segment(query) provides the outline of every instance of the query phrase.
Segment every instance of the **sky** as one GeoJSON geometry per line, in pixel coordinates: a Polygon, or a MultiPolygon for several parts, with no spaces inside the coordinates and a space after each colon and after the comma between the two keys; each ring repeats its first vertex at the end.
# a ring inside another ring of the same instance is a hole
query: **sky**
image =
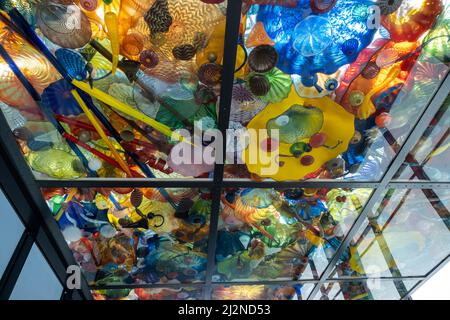
{"type": "Polygon", "coordinates": [[[413,300],[450,300],[450,262],[446,262],[448,263],[432,277],[414,292],[412,295],[413,300]]]}

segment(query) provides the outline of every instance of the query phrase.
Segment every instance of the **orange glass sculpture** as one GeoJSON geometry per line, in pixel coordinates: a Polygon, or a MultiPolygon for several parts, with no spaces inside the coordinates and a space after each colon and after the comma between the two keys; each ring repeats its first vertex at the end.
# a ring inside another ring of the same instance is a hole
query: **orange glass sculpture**
{"type": "MultiPolygon", "coordinates": [[[[210,37],[208,44],[204,49],[197,52],[196,61],[197,66],[199,67],[208,62],[211,57],[211,54],[215,55],[217,63],[221,64],[223,59],[223,50],[225,35],[225,31],[226,21],[222,20],[214,29],[210,37]]],[[[236,61],[236,69],[243,64],[245,60],[245,53],[243,48],[239,47],[238,49],[236,61]]],[[[243,72],[236,74],[236,76],[242,76],[243,72]]]]}
{"type": "Polygon", "coordinates": [[[382,25],[390,32],[391,40],[398,42],[408,41],[411,42],[417,41],[424,33],[434,25],[437,17],[443,9],[442,1],[438,0],[420,0],[416,1],[404,1],[398,10],[386,16],[382,17],[382,25]]]}
{"type": "Polygon", "coordinates": [[[249,48],[254,47],[261,45],[269,45],[273,46],[275,43],[268,35],[262,22],[257,22],[249,34],[246,42],[246,46],[249,48]]]}
{"type": "Polygon", "coordinates": [[[118,17],[119,21],[119,34],[121,39],[124,39],[130,29],[136,27],[139,21],[139,19],[143,17],[145,13],[150,7],[154,1],[125,0],[121,0],[120,5],[120,9],[118,17]]]}
{"type": "Polygon", "coordinates": [[[361,119],[365,119],[375,112],[375,108],[372,102],[372,97],[383,89],[404,83],[407,72],[400,69],[401,61],[396,61],[401,57],[415,50],[419,45],[419,43],[413,42],[406,42],[396,43],[391,41],[384,46],[378,53],[374,55],[368,63],[365,70],[359,73],[359,69],[350,67],[348,72],[355,72],[356,77],[349,86],[340,103],[346,110],[354,114],[361,119]]]}
{"type": "Polygon", "coordinates": [[[262,285],[255,285],[251,286],[238,286],[226,287],[222,286],[215,289],[214,294],[214,299],[219,300],[253,300],[264,299],[265,287],[262,285]]]}
{"type": "MultiPolygon", "coordinates": [[[[45,59],[33,49],[31,47],[22,45],[10,46],[12,50],[14,50],[13,56],[17,65],[27,77],[30,82],[39,93],[42,93],[45,88],[58,79],[57,73],[47,60],[45,59]]],[[[6,63],[0,58],[0,100],[12,106],[16,106],[21,108],[25,108],[35,106],[35,102],[6,63]]]]}

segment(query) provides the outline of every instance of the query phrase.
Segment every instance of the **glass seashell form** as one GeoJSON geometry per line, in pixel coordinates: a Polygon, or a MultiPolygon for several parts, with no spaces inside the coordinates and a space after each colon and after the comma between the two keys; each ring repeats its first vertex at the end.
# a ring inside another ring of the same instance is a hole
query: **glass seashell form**
{"type": "Polygon", "coordinates": [[[333,38],[333,30],[331,25],[328,20],[319,16],[309,16],[297,24],[293,32],[294,41],[293,42],[293,48],[298,52],[305,57],[313,56],[322,52],[330,45],[333,38]]]}
{"type": "Polygon", "coordinates": [[[276,103],[281,101],[288,96],[291,89],[292,84],[292,80],[290,75],[286,74],[277,68],[273,68],[273,69],[263,75],[267,78],[270,85],[270,88],[267,94],[262,96],[261,99],[266,102],[276,103]]]}
{"type": "Polygon", "coordinates": [[[236,84],[233,88],[233,93],[232,98],[230,120],[241,123],[246,123],[249,121],[267,105],[264,102],[251,93],[249,89],[243,84],[236,84]]]}
{"type": "Polygon", "coordinates": [[[165,33],[169,31],[169,29],[173,22],[173,19],[170,13],[169,9],[169,5],[167,0],[156,0],[151,7],[144,17],[150,29],[151,33],[165,33]]]}
{"type": "Polygon", "coordinates": [[[203,83],[209,86],[213,86],[219,83],[221,79],[222,71],[222,66],[218,64],[214,63],[207,63],[200,66],[200,67],[197,73],[199,80],[203,83]]]}
{"type": "Polygon", "coordinates": [[[175,58],[179,60],[188,60],[192,59],[195,55],[197,51],[196,49],[193,45],[189,44],[183,44],[177,46],[173,48],[172,53],[175,58]]]}
{"type": "Polygon", "coordinates": [[[19,110],[15,109],[0,101],[0,109],[2,112],[11,130],[14,130],[18,128],[24,127],[27,121],[23,115],[21,114],[19,110]]]}
{"type": "Polygon", "coordinates": [[[381,14],[383,15],[387,15],[393,13],[399,9],[402,4],[403,0],[378,0],[376,4],[380,9],[381,14]]]}
{"type": "Polygon", "coordinates": [[[255,47],[261,45],[271,45],[271,46],[275,45],[275,43],[268,35],[262,22],[257,22],[253,27],[250,32],[247,38],[246,43],[246,47],[249,48],[255,47]]]}
{"type": "Polygon", "coordinates": [[[377,64],[376,62],[371,61],[370,60],[362,71],[361,74],[365,79],[371,80],[369,79],[374,79],[379,73],[380,72],[380,68],[377,64]]]}
{"type": "Polygon", "coordinates": [[[86,63],[83,57],[78,53],[69,49],[62,48],[55,51],[55,55],[57,59],[67,71],[69,75],[77,80],[81,81],[87,79],[87,74],[86,63]]]}
{"type": "Polygon", "coordinates": [[[255,75],[250,75],[248,79],[248,85],[250,89],[250,90],[255,96],[259,96],[259,97],[267,95],[270,90],[270,83],[268,79],[263,75],[257,74],[253,74],[255,75]]]}
{"type": "Polygon", "coordinates": [[[310,0],[311,8],[314,13],[322,14],[332,10],[335,5],[337,1],[338,0],[310,0]]]}
{"type": "MultiPolygon", "coordinates": [[[[49,62],[36,51],[28,46],[22,46],[13,49],[18,51],[17,52],[11,51],[10,53],[15,62],[25,75],[26,74],[28,79],[38,93],[42,93],[46,87],[58,79],[58,74],[53,68],[49,62]]],[[[6,63],[2,60],[0,63],[0,101],[14,107],[25,108],[29,108],[35,106],[35,102],[28,93],[25,88],[6,63]]]]}
{"type": "Polygon", "coordinates": [[[242,204],[250,207],[255,208],[262,209],[267,208],[273,204],[273,200],[274,200],[280,197],[274,190],[268,189],[252,189],[248,188],[250,189],[245,189],[241,192],[240,197],[242,204]]]}
{"type": "MultiPolygon", "coordinates": [[[[50,108],[56,114],[68,116],[72,115],[77,116],[83,112],[71,93],[72,87],[64,80],[60,80],[55,82],[45,89],[42,95],[42,104],[48,108],[50,108]]],[[[92,99],[84,93],[80,95],[87,99],[92,99]]]]}
{"type": "Polygon", "coordinates": [[[95,11],[97,9],[98,5],[98,0],[81,0],[80,3],[80,5],[84,10],[89,11],[95,11]]]}
{"type": "Polygon", "coordinates": [[[304,139],[309,138],[321,130],[324,121],[323,112],[318,108],[311,106],[292,105],[286,112],[275,118],[268,121],[266,127],[270,135],[270,130],[279,130],[279,138],[281,142],[288,144],[299,142],[304,139]]]}
{"type": "Polygon", "coordinates": [[[149,49],[142,52],[141,52],[139,60],[146,68],[154,68],[159,62],[159,58],[156,52],[152,50],[149,49]]]}
{"type": "Polygon", "coordinates": [[[278,59],[278,55],[276,51],[272,46],[268,45],[260,45],[253,49],[248,58],[248,63],[251,69],[257,72],[263,73],[269,71],[274,68],[277,63],[278,59]]]}
{"type": "Polygon", "coordinates": [[[450,62],[450,43],[449,39],[450,33],[450,6],[447,6],[445,10],[441,15],[433,29],[429,34],[425,37],[424,42],[431,41],[423,48],[423,53],[431,57],[438,59],[443,62],[446,63],[450,62]]]}
{"type": "Polygon", "coordinates": [[[36,11],[36,17],[37,25],[47,39],[62,47],[74,49],[83,47],[90,41],[92,34],[91,25],[86,15],[80,10],[74,12],[74,8],[78,8],[72,3],[62,3],[55,1],[49,1],[38,4],[36,11]]]}
{"type": "MultiPolygon", "coordinates": [[[[115,98],[139,110],[145,114],[150,117],[155,118],[157,113],[159,109],[159,104],[155,103],[152,103],[141,94],[138,90],[134,90],[132,86],[126,84],[120,83],[114,83],[109,86],[108,93],[115,98]]],[[[124,117],[129,118],[128,116],[121,113],[124,117]]]]}
{"type": "Polygon", "coordinates": [[[194,36],[192,44],[197,51],[201,50],[206,48],[208,44],[208,36],[203,32],[196,32],[194,36]]]}
{"type": "Polygon", "coordinates": [[[122,39],[122,43],[121,47],[124,54],[131,56],[137,56],[140,54],[144,47],[144,36],[139,33],[134,32],[125,36],[123,40],[122,39]]]}
{"type": "Polygon", "coordinates": [[[190,100],[194,98],[193,91],[190,90],[179,83],[175,83],[177,84],[169,85],[167,88],[166,95],[175,100],[186,101],[186,100],[190,100]]]}
{"type": "Polygon", "coordinates": [[[53,178],[62,179],[78,178],[82,175],[72,167],[72,162],[79,159],[77,157],[67,152],[61,150],[53,149],[49,149],[44,151],[31,152],[27,157],[27,159],[32,169],[36,171],[47,175],[53,178]]]}

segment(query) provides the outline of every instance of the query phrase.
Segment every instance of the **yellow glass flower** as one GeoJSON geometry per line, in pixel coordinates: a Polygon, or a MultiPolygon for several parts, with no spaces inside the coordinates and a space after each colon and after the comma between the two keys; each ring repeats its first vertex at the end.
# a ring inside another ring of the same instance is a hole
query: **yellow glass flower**
{"type": "Polygon", "coordinates": [[[273,179],[279,181],[304,179],[307,175],[318,171],[322,165],[346,151],[350,140],[353,136],[355,131],[354,124],[354,116],[328,97],[324,97],[316,99],[307,99],[299,97],[293,87],[287,99],[277,103],[270,104],[250,121],[247,127],[250,133],[250,141],[249,146],[243,153],[243,158],[249,171],[261,177],[273,179]],[[294,142],[304,145],[308,144],[313,134],[322,134],[326,139],[322,147],[307,148],[298,158],[291,153],[294,142]],[[267,145],[265,141],[269,138],[268,126],[274,123],[278,124],[280,134],[278,142],[273,135],[272,146],[269,150],[261,146],[267,145]],[[305,155],[309,161],[304,161],[305,155]]]}

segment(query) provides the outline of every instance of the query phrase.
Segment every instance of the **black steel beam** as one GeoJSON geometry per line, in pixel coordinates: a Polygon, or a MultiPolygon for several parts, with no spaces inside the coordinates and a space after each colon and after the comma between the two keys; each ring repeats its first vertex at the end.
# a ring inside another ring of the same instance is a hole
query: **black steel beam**
{"type": "MultiPolygon", "coordinates": [[[[91,299],[91,294],[88,285],[84,278],[81,279],[82,287],[78,290],[70,290],[66,289],[67,269],[68,264],[64,263],[65,260],[57,248],[53,243],[52,236],[45,228],[41,228],[38,233],[36,238],[36,242],[43,255],[48,262],[54,273],[61,282],[62,282],[64,290],[66,291],[74,297],[83,297],[86,299],[91,299]],[[61,263],[51,263],[57,256],[61,263]]],[[[76,264],[71,262],[72,266],[76,264]]]]}
{"type": "Polygon", "coordinates": [[[376,182],[370,182],[338,180],[318,180],[290,181],[276,181],[270,180],[256,181],[248,179],[225,179],[223,182],[223,187],[230,188],[273,188],[277,189],[298,188],[374,188],[378,187],[380,183],[376,182]]]}
{"type": "Polygon", "coordinates": [[[128,178],[124,179],[116,178],[81,178],[83,179],[71,180],[41,179],[36,180],[37,186],[41,188],[68,188],[72,187],[85,188],[97,188],[101,187],[108,188],[126,188],[130,187],[137,188],[159,188],[157,187],[166,188],[212,188],[214,185],[214,180],[210,179],[150,179],[128,178]]]}
{"type": "Polygon", "coordinates": [[[333,282],[341,282],[362,281],[373,281],[377,280],[384,281],[419,281],[425,279],[425,276],[412,276],[390,277],[357,277],[345,276],[341,276],[338,278],[331,278],[326,281],[326,283],[333,282]]]}
{"type": "Polygon", "coordinates": [[[229,125],[235,70],[241,15],[242,0],[235,0],[233,1],[228,1],[226,16],[227,15],[224,44],[224,53],[222,75],[219,111],[218,124],[218,128],[221,133],[223,138],[222,151],[222,156],[218,163],[216,163],[214,173],[214,186],[212,190],[212,201],[210,225],[208,244],[208,256],[206,274],[206,282],[204,290],[204,300],[210,300],[212,291],[211,283],[215,268],[215,254],[217,243],[220,208],[224,169],[224,165],[226,157],[226,143],[227,131],[229,125]]]}
{"type": "Polygon", "coordinates": [[[33,238],[29,233],[25,231],[22,236],[12,255],[0,281],[0,300],[8,300],[14,288],[18,278],[25,263],[27,259],[29,253],[34,243],[33,238]]]}
{"type": "MultiPolygon", "coordinates": [[[[5,194],[15,209],[18,215],[24,224],[29,235],[36,240],[37,245],[45,249],[43,252],[49,264],[53,270],[60,270],[62,265],[64,270],[70,265],[76,265],[75,260],[56,223],[46,203],[43,198],[39,188],[29,167],[21,153],[3,114],[0,111],[0,165],[2,165],[2,170],[0,170],[0,183],[5,194]]],[[[88,286],[86,281],[82,277],[83,298],[88,299],[92,299],[88,286]]],[[[66,281],[67,275],[60,272],[56,274],[63,287],[66,287],[66,281]]]]}
{"type": "Polygon", "coordinates": [[[431,189],[435,190],[442,189],[450,189],[450,182],[435,182],[429,181],[431,182],[417,181],[391,181],[387,186],[388,189],[431,189]]]}
{"type": "Polygon", "coordinates": [[[60,300],[68,300],[72,301],[74,300],[76,301],[83,300],[83,298],[79,293],[78,291],[63,291],[62,295],[60,300]]]}
{"type": "MultiPolygon", "coordinates": [[[[182,284],[178,283],[156,284],[121,284],[97,285],[89,286],[93,290],[107,290],[122,289],[145,288],[153,289],[166,288],[201,288],[205,286],[205,283],[201,282],[202,283],[188,283],[182,284]]],[[[211,286],[252,286],[256,285],[277,286],[291,286],[301,284],[314,284],[319,283],[320,279],[307,279],[298,281],[288,280],[265,280],[243,281],[212,282],[211,281],[211,286]]],[[[403,277],[344,277],[333,279],[328,279],[327,283],[338,282],[336,283],[359,281],[372,281],[376,280],[383,281],[398,281],[403,280],[420,281],[425,279],[425,276],[407,276],[403,277]]]]}
{"type": "MultiPolygon", "coordinates": [[[[373,231],[376,236],[376,240],[377,242],[389,269],[389,270],[393,277],[402,279],[402,275],[400,270],[394,258],[387,242],[380,227],[375,219],[370,219],[370,224],[373,231]]],[[[394,280],[394,284],[398,292],[400,297],[407,293],[406,285],[405,287],[403,280],[394,280]]]]}
{"type": "MultiPolygon", "coordinates": [[[[127,187],[150,188],[164,187],[165,188],[212,188],[216,185],[213,179],[143,179],[128,178],[126,179],[114,178],[82,178],[84,179],[70,180],[40,179],[36,180],[37,186],[41,188],[68,188],[72,187],[87,188],[95,188],[99,187],[114,188],[127,187]]],[[[295,181],[256,181],[245,179],[225,179],[222,184],[222,188],[275,188],[279,189],[294,188],[365,188],[375,189],[380,186],[380,182],[371,182],[340,180],[317,180],[295,181]]],[[[450,189],[450,182],[417,181],[400,180],[396,181],[392,181],[388,184],[388,188],[397,189],[450,189]]]]}
{"type": "MultiPolygon", "coordinates": [[[[104,289],[142,287],[146,288],[177,287],[204,287],[204,299],[210,299],[213,287],[219,285],[291,285],[301,283],[312,283],[317,284],[307,299],[312,299],[324,283],[333,282],[368,280],[376,278],[350,278],[329,279],[335,265],[341,255],[364,222],[375,204],[381,199],[387,188],[403,189],[450,189],[450,182],[396,181],[391,181],[395,174],[404,162],[407,154],[419,139],[444,100],[450,89],[448,74],[439,89],[423,112],[404,144],[399,150],[381,181],[375,182],[366,182],[339,180],[284,181],[286,182],[230,179],[223,180],[224,164],[216,164],[213,179],[96,179],[62,180],[42,179],[35,181],[33,176],[18,149],[4,118],[0,114],[0,145],[1,149],[0,166],[4,169],[3,162],[8,170],[0,171],[0,179],[21,219],[27,227],[27,232],[22,237],[0,283],[0,295],[11,291],[35,239],[55,273],[62,283],[66,276],[64,267],[75,262],[47,206],[40,193],[38,188],[49,187],[128,187],[169,188],[173,187],[208,188],[212,191],[212,201],[208,247],[208,259],[205,283],[184,284],[117,285],[91,288],[104,289]],[[343,188],[365,188],[376,189],[319,279],[296,281],[280,281],[230,282],[216,283],[212,281],[215,267],[215,254],[221,195],[223,188],[235,188],[233,187],[262,188],[343,188]],[[29,204],[21,200],[21,196],[13,193],[19,193],[26,197],[29,204]],[[37,219],[33,212],[41,212],[41,216],[37,219]]],[[[218,125],[225,138],[229,122],[231,101],[241,10],[242,0],[228,1],[221,94],[218,125]]],[[[448,256],[425,277],[411,277],[377,278],[383,281],[411,280],[425,280],[432,276],[449,258],[448,256]]],[[[66,292],[66,296],[91,299],[88,284],[83,280],[83,289],[79,291],[66,292]]],[[[405,297],[409,297],[423,281],[411,290],[405,297]]]]}

